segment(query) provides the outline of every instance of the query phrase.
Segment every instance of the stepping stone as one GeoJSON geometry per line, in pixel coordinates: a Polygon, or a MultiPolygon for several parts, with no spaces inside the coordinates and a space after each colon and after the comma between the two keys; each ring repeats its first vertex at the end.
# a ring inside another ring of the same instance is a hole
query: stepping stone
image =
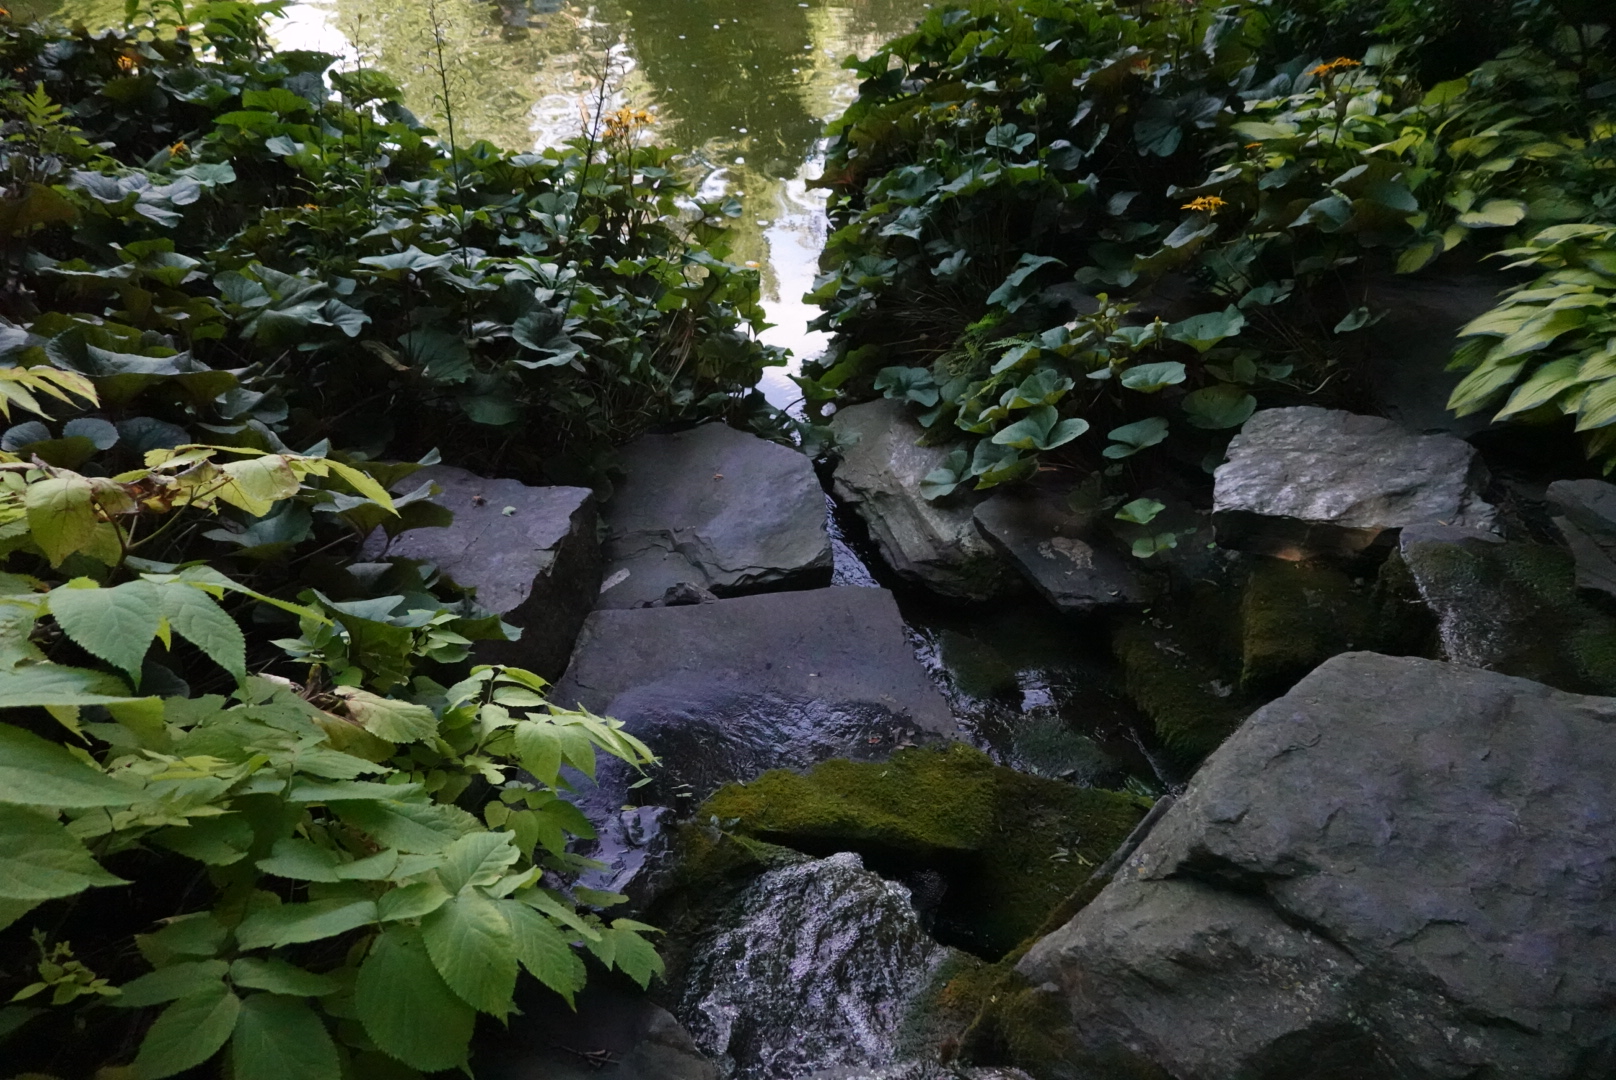
{"type": "Polygon", "coordinates": [[[885,562],[902,577],[949,597],[980,602],[1005,594],[1019,585],[1016,574],[976,527],[972,508],[979,499],[964,491],[938,501],[926,501],[920,494],[920,482],[943,463],[951,448],[915,445],[925,432],[907,414],[901,402],[885,399],[840,409],[830,421],[841,457],[834,471],[833,488],[836,497],[851,506],[865,522],[885,562]]]}
{"type": "Polygon", "coordinates": [[[1401,527],[1425,523],[1492,529],[1495,509],[1479,497],[1488,477],[1475,449],[1453,436],[1412,434],[1387,419],[1313,407],[1294,407],[1257,412],[1228,446],[1228,461],[1215,472],[1214,521],[1219,544],[1292,559],[1317,555],[1354,556],[1372,547],[1389,547],[1401,527]]]}
{"type": "Polygon", "coordinates": [[[431,562],[459,586],[476,590],[476,603],[523,631],[517,642],[480,642],[475,649],[478,662],[520,665],[553,680],[563,670],[580,627],[596,600],[601,573],[594,498],[590,489],[575,487],[534,487],[509,479],[487,479],[460,468],[438,465],[412,473],[407,483],[435,482],[442,490],[432,500],[455,514],[451,525],[410,529],[386,546],[379,530],[366,543],[365,554],[372,558],[385,554],[431,562]]]}
{"type": "Polygon", "coordinates": [[[599,607],[630,608],[660,601],[670,589],[687,583],[723,597],[780,589],[817,587],[831,583],[832,551],[825,525],[826,501],[810,460],[800,452],[716,422],[676,434],[643,436],[621,452],[626,478],[603,509],[606,565],[599,607]]]}
{"type": "Polygon", "coordinates": [[[1099,610],[1143,605],[1151,598],[1147,583],[1130,562],[1098,537],[1083,518],[1066,507],[1061,494],[1048,492],[1000,492],[974,507],[974,521],[980,533],[1020,570],[1037,591],[1062,613],[1081,614],[1099,610]]]}
{"type": "Polygon", "coordinates": [[[1616,485],[1592,479],[1553,482],[1547,489],[1548,503],[1558,513],[1554,520],[1567,542],[1575,561],[1577,587],[1616,596],[1616,485]]]}
{"type": "MultiPolygon", "coordinates": [[[[948,706],[915,657],[892,594],[880,589],[842,587],[820,590],[763,594],[705,604],[632,610],[598,609],[587,618],[566,673],[548,696],[558,707],[581,707],[619,719],[664,759],[647,786],[634,792],[642,802],[688,808],[726,782],[747,780],[770,768],[808,766],[832,757],[878,757],[909,741],[952,734],[956,728],[948,706]]],[[[614,762],[603,762],[599,783],[614,808],[622,802],[616,789],[633,779],[614,762]]]]}

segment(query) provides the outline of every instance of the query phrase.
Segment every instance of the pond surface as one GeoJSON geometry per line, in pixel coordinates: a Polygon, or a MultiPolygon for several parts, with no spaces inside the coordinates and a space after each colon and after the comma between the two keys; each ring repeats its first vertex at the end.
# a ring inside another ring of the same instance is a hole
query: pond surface
{"type": "MultiPolygon", "coordinates": [[[[578,133],[606,83],[608,107],[646,109],[653,117],[650,138],[689,150],[692,173],[706,195],[743,194],[745,211],[736,228],[734,258],[760,266],[772,328],[763,339],[794,351],[793,367],[825,346],[824,338],[805,329],[817,311],[801,302],[814,277],[825,234],[823,196],[806,185],[818,173],[821,129],[854,99],[857,78],[840,65],[847,56],[872,54],[884,41],[908,30],[931,4],[920,0],[599,0],[305,0],[274,26],[273,37],[281,47],[316,49],[385,70],[403,85],[407,105],[425,120],[443,127],[438,75],[431,63],[434,18],[444,34],[458,135],[511,148],[551,145],[578,133]]],[[[122,24],[123,0],[33,0],[17,13],[80,19],[92,27],[122,24]]],[[[763,390],[777,406],[787,407],[798,395],[784,371],[767,372],[763,390]]]]}

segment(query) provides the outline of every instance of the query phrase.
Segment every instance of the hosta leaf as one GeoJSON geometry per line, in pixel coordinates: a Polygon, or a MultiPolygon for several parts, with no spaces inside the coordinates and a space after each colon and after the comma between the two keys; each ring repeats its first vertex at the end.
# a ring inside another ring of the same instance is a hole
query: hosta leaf
{"type": "Polygon", "coordinates": [[[200,993],[177,1000],[161,1013],[146,1034],[134,1063],[134,1070],[141,1080],[158,1080],[197,1066],[211,1058],[228,1040],[235,1026],[240,1009],[240,999],[221,982],[200,993]]]}
{"type": "Polygon", "coordinates": [[[91,887],[127,884],[102,868],[78,839],[51,816],[20,807],[0,805],[0,899],[34,902],[74,895],[91,887]]]}
{"type": "Polygon", "coordinates": [[[177,963],[146,974],[121,987],[121,995],[110,1002],[119,1007],[134,1008],[147,1006],[214,991],[216,984],[221,984],[231,965],[221,960],[203,960],[177,963]]]}
{"type": "Polygon", "coordinates": [[[161,614],[176,631],[239,681],[246,677],[245,654],[245,638],[239,626],[214,600],[198,588],[176,582],[158,588],[161,614]]]}
{"type": "Polygon", "coordinates": [[[454,1068],[464,1063],[477,1014],[448,988],[433,965],[418,930],[395,925],[381,932],[359,972],[355,989],[355,1007],[366,1034],[384,1052],[414,1068],[428,1072],[454,1068]]]}
{"type": "Polygon", "coordinates": [[[445,983],[466,1003],[479,1010],[501,1018],[510,1011],[517,966],[511,930],[493,901],[474,889],[464,890],[421,920],[421,933],[430,957],[445,983]]]}
{"type": "Polygon", "coordinates": [[[376,921],[376,904],[372,901],[335,898],[299,903],[291,903],[257,910],[244,919],[235,932],[241,949],[282,946],[325,939],[376,921]]]}
{"type": "Polygon", "coordinates": [[[514,900],[498,901],[498,907],[510,927],[514,949],[522,965],[531,974],[571,1004],[575,993],[585,985],[586,975],[584,964],[563,933],[541,913],[514,900]]]}
{"type": "Polygon", "coordinates": [[[433,738],[438,733],[438,720],[430,708],[397,699],[390,699],[353,687],[336,687],[333,692],[344,699],[349,716],[364,729],[381,738],[394,743],[413,743],[433,738]]]}
{"type": "Polygon", "coordinates": [[[278,958],[243,957],[229,966],[230,979],[236,986],[295,996],[321,996],[336,992],[342,985],[330,976],[311,973],[278,958]]]}
{"type": "Polygon", "coordinates": [[[1526,357],[1520,356],[1500,360],[1488,359],[1462,379],[1449,396],[1447,407],[1460,417],[1478,411],[1501,390],[1510,385],[1519,377],[1526,363],[1526,357]]]}
{"type": "Polygon", "coordinates": [[[1484,227],[1507,227],[1515,225],[1525,219],[1528,209],[1527,204],[1519,200],[1491,199],[1474,209],[1459,215],[1457,219],[1458,223],[1471,228],[1484,227]]]}
{"type": "Polygon", "coordinates": [[[82,577],[52,591],[49,598],[50,611],[65,634],[85,650],[125,671],[138,680],[143,660],[162,618],[158,587],[146,581],[127,582],[110,589],[100,587],[82,577]]]}
{"type": "Polygon", "coordinates": [[[340,1080],[342,1073],[336,1047],[322,1021],[306,1003],[298,998],[259,992],[242,1001],[231,1044],[232,1080],[340,1080]]]}
{"type": "Polygon", "coordinates": [[[1505,406],[1493,417],[1496,422],[1537,407],[1551,400],[1563,392],[1583,382],[1580,371],[1582,364],[1581,357],[1567,357],[1544,365],[1516,389],[1505,406]]]}
{"type": "Polygon", "coordinates": [[[141,796],[140,789],[96,771],[57,745],[13,725],[0,723],[0,803],[75,808],[129,805],[141,796]]]}
{"type": "Polygon", "coordinates": [[[93,503],[93,487],[88,479],[78,476],[48,478],[29,485],[25,495],[26,516],[32,538],[54,566],[59,565],[64,559],[90,542],[95,531],[97,518],[93,503]]]}

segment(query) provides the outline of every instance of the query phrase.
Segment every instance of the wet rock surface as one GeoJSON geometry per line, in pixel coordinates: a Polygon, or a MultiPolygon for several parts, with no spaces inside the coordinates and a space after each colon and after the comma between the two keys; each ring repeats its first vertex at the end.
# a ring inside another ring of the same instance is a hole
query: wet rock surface
{"type": "Polygon", "coordinates": [[[693,952],[693,961],[684,976],[676,1010],[700,1049],[718,1061],[727,1080],[795,1080],[834,1067],[886,1066],[896,1063],[905,1004],[920,992],[948,953],[924,932],[906,888],[868,871],[855,853],[844,853],[767,870],[731,901],[693,952]]]}
{"type": "Polygon", "coordinates": [[[685,582],[724,597],[776,589],[829,585],[833,554],[825,527],[823,494],[810,461],[799,452],[715,422],[681,433],[645,435],[621,451],[621,463],[627,476],[602,511],[608,530],[601,607],[624,608],[653,603],[685,582]]]}
{"type": "Polygon", "coordinates": [[[1616,1023],[1607,1006],[1616,990],[1616,858],[1616,799],[1607,780],[1616,764],[1616,700],[1570,695],[1530,681],[1428,660],[1351,653],[1326,662],[1285,697],[1258,711],[1207,761],[1188,789],[1094,902],[1032,949],[1016,969],[1060,1015],[1061,1064],[1050,1074],[1306,1080],[1313,1078],[1594,1078],[1616,1070],[1616,1023]]]}
{"type": "Polygon", "coordinates": [[[1616,598],[1616,485],[1597,480],[1583,479],[1551,483],[1546,491],[1547,500],[1555,515],[1554,521],[1575,558],[1577,587],[1616,598]]]}
{"type": "Polygon", "coordinates": [[[1568,691],[1616,694],[1616,619],[1577,594],[1578,571],[1573,555],[1560,548],[1517,541],[1503,541],[1490,533],[1446,527],[1421,527],[1404,530],[1397,555],[1407,574],[1411,590],[1429,612],[1438,653],[1446,660],[1538,680],[1568,691]]]}
{"type": "Polygon", "coordinates": [[[1036,591],[1063,613],[1080,613],[1142,605],[1150,599],[1150,587],[1129,557],[1115,551],[1082,517],[1069,509],[1061,492],[1037,491],[1017,493],[999,492],[977,505],[972,513],[978,530],[1025,575],[1036,591]]]}
{"type": "Polygon", "coordinates": [[[604,1076],[618,1080],[721,1080],[717,1066],[697,1049],[690,1035],[673,1015],[635,991],[608,985],[597,978],[579,996],[575,1013],[548,1000],[512,1019],[509,1030],[481,1046],[476,1062],[479,1074],[493,1080],[582,1080],[604,1076]]]}
{"type": "Polygon", "coordinates": [[[920,496],[920,480],[939,467],[950,451],[945,447],[916,446],[924,431],[908,417],[902,402],[881,400],[840,409],[830,421],[841,455],[834,472],[833,492],[863,519],[885,562],[902,577],[945,596],[968,600],[987,600],[1019,588],[1019,577],[975,527],[971,496],[958,495],[933,503],[920,496]]]}
{"type": "Polygon", "coordinates": [[[524,631],[517,642],[482,642],[475,651],[480,662],[514,664],[554,679],[565,666],[578,630],[595,602],[601,575],[601,559],[596,533],[596,505],[590,489],[573,487],[533,487],[514,480],[484,478],[462,469],[441,465],[421,469],[408,479],[411,486],[430,480],[442,489],[432,500],[455,515],[451,525],[410,529],[388,545],[378,531],[366,544],[367,556],[385,554],[432,562],[459,586],[476,589],[476,603],[524,631]]]}
{"type": "Polygon", "coordinates": [[[1400,527],[1428,523],[1492,529],[1495,510],[1481,498],[1487,472],[1473,447],[1449,435],[1417,435],[1383,418],[1305,406],[1256,412],[1228,447],[1228,460],[1215,471],[1214,522],[1221,545],[1292,558],[1320,555],[1352,556],[1371,547],[1387,547],[1400,527]]]}

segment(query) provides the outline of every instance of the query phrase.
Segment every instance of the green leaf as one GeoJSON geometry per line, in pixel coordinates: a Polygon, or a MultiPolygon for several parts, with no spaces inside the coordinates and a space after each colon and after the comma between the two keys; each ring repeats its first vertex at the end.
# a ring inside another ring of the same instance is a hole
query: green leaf
{"type": "Polygon", "coordinates": [[[1462,77],[1438,83],[1429,90],[1421,101],[1422,107],[1433,108],[1447,105],[1462,98],[1469,88],[1468,78],[1462,77]]]}
{"type": "Polygon", "coordinates": [[[1501,421],[1549,402],[1563,392],[1582,383],[1581,370],[1583,360],[1579,357],[1567,357],[1545,364],[1516,389],[1507,403],[1494,417],[1494,422],[1501,421]]]}
{"type": "Polygon", "coordinates": [[[512,834],[505,832],[484,832],[471,833],[455,841],[444,851],[444,861],[438,872],[439,879],[450,893],[459,893],[471,886],[490,885],[501,878],[507,869],[520,859],[520,853],[511,842],[512,834]]]}
{"type": "Polygon", "coordinates": [[[256,865],[262,872],[291,880],[315,881],[331,883],[341,880],[338,871],[340,861],[334,851],[298,837],[286,837],[276,842],[269,856],[258,861],[256,865]]]}
{"type": "Polygon", "coordinates": [[[177,963],[146,974],[121,987],[121,994],[110,1003],[122,1008],[138,1008],[214,991],[215,985],[221,983],[231,965],[221,960],[202,960],[177,963]]]}
{"type": "Polygon", "coordinates": [[[1169,423],[1164,417],[1155,416],[1130,424],[1119,427],[1109,432],[1107,437],[1115,442],[1103,451],[1105,457],[1115,459],[1126,458],[1145,448],[1159,444],[1166,439],[1169,431],[1169,423]]]}
{"type": "Polygon", "coordinates": [[[333,937],[376,921],[377,912],[375,901],[334,898],[300,903],[283,904],[258,910],[249,915],[236,930],[238,945],[245,950],[266,947],[278,947],[333,937]]]}
{"type": "Polygon", "coordinates": [[[366,730],[386,741],[403,744],[424,741],[435,737],[438,733],[438,721],[431,709],[425,706],[383,697],[355,687],[337,687],[333,691],[344,700],[349,717],[366,730]]]}
{"type": "Polygon", "coordinates": [[[1071,441],[1088,430],[1088,421],[1078,418],[1059,420],[1057,410],[1052,406],[1040,406],[1027,411],[1024,418],[1004,428],[993,436],[991,443],[1020,450],[1050,450],[1071,441]]]}
{"type": "Polygon", "coordinates": [[[74,476],[48,478],[29,485],[25,495],[26,514],[31,536],[53,566],[58,566],[65,558],[89,544],[96,530],[97,518],[93,503],[93,487],[87,478],[74,476]]]}
{"type": "Polygon", "coordinates": [[[342,1072],[336,1047],[324,1024],[310,1007],[298,998],[262,993],[249,996],[242,1003],[232,1039],[232,1080],[341,1080],[342,1072]]]}
{"type": "Polygon", "coordinates": [[[514,950],[522,965],[529,973],[572,1004],[574,995],[586,982],[586,970],[582,961],[563,933],[541,913],[514,900],[501,900],[498,905],[510,928],[514,950]]]}
{"type": "Polygon", "coordinates": [[[1385,310],[1377,314],[1372,314],[1367,306],[1360,306],[1347,314],[1334,328],[1333,332],[1338,334],[1352,332],[1377,323],[1386,315],[1385,310]]]}
{"type": "Polygon", "coordinates": [[[177,581],[157,588],[160,599],[160,611],[175,631],[195,645],[212,660],[240,681],[246,678],[245,651],[245,638],[239,626],[214,600],[198,588],[177,581]]]}
{"type": "Polygon", "coordinates": [[[1117,520],[1140,525],[1147,525],[1166,508],[1164,503],[1148,498],[1140,498],[1127,503],[1114,515],[1117,520]]]}
{"type": "Polygon", "coordinates": [[[1257,399],[1236,385],[1220,384],[1192,392],[1185,397],[1183,406],[1190,423],[1196,427],[1213,430],[1237,427],[1244,423],[1256,409],[1257,399]]]}
{"type": "Polygon", "coordinates": [[[1507,227],[1515,225],[1525,219],[1528,211],[1528,205],[1520,200],[1498,199],[1490,199],[1479,207],[1468,212],[1459,214],[1456,220],[1460,224],[1470,228],[1488,227],[1507,227]]]}
{"type": "Polygon", "coordinates": [[[1024,301],[1019,295],[1024,284],[1029,277],[1044,266],[1051,264],[1063,265],[1060,260],[1053,257],[1025,254],[1020,257],[1016,266],[998,287],[987,298],[988,305],[1003,304],[1011,311],[1017,310],[1024,301]]]}
{"type": "MultiPolygon", "coordinates": [[[[21,708],[25,707],[105,705],[138,700],[129,696],[128,688],[115,676],[108,673],[48,663],[37,663],[7,671],[0,671],[0,708],[21,708]]],[[[0,789],[0,801],[4,801],[4,792],[0,789]]]]}
{"type": "Polygon", "coordinates": [[[65,634],[85,650],[130,674],[137,682],[144,658],[161,620],[159,589],[147,581],[133,581],[111,588],[102,588],[81,577],[52,591],[49,596],[49,610],[65,634]]]}
{"type": "Polygon", "coordinates": [[[939,467],[922,479],[919,488],[922,497],[929,501],[944,497],[950,494],[967,478],[970,456],[964,449],[956,449],[947,456],[939,467]]]}
{"type": "Polygon", "coordinates": [[[241,1002],[222,982],[206,991],[177,1000],[162,1012],[148,1031],[134,1062],[134,1070],[141,1080],[159,1080],[202,1064],[214,1055],[230,1037],[238,1018],[241,1002]]]}
{"type": "Polygon", "coordinates": [[[429,1073],[457,1067],[465,1062],[477,1014],[449,989],[432,963],[418,930],[394,925],[381,933],[361,967],[356,982],[354,1004],[364,1031],[381,1051],[415,1068],[429,1073]]]}
{"type": "Polygon", "coordinates": [[[930,370],[916,367],[887,367],[878,372],[873,384],[874,389],[883,391],[885,397],[911,401],[925,407],[935,406],[939,400],[939,390],[930,370]]]}
{"type": "Polygon", "coordinates": [[[644,988],[648,987],[652,977],[664,971],[664,964],[654,947],[635,930],[640,925],[624,919],[614,920],[610,933],[613,937],[613,964],[644,988]]]}
{"type": "Polygon", "coordinates": [[[345,823],[371,835],[383,846],[396,848],[403,852],[431,854],[441,852],[462,835],[477,827],[476,819],[454,807],[434,804],[376,800],[330,803],[331,807],[345,823]]]}
{"type": "Polygon", "coordinates": [[[238,812],[220,815],[192,818],[186,824],[163,829],[151,837],[152,842],[208,865],[224,866],[233,864],[245,857],[254,840],[254,833],[246,816],[238,812]]]}
{"type": "Polygon", "coordinates": [[[466,889],[422,919],[421,932],[427,951],[444,982],[461,998],[476,1009],[501,1018],[510,1012],[518,964],[510,928],[493,901],[474,889],[466,889]]]}
{"type": "Polygon", "coordinates": [[[378,899],[378,921],[385,923],[422,917],[436,910],[451,898],[451,894],[435,880],[426,880],[388,891],[378,899]]]}
{"type": "Polygon", "coordinates": [[[57,745],[10,724],[0,723],[0,803],[75,808],[130,805],[142,795],[140,789],[98,772],[57,745]]]}
{"type": "Polygon", "coordinates": [[[1187,344],[1200,353],[1205,353],[1222,341],[1239,333],[1245,325],[1244,315],[1233,305],[1221,312],[1209,312],[1169,325],[1166,330],[1166,335],[1169,339],[1187,344]]]}
{"type": "Polygon", "coordinates": [[[1119,379],[1123,386],[1144,393],[1156,393],[1167,386],[1179,384],[1185,381],[1187,368],[1180,362],[1160,362],[1134,366],[1124,371],[1119,379]]]}
{"type": "Polygon", "coordinates": [[[1526,364],[1526,356],[1517,356],[1499,360],[1489,359],[1472,371],[1456,385],[1449,398],[1447,408],[1461,417],[1479,410],[1501,390],[1514,382],[1520,375],[1526,364]]]}
{"type": "Polygon", "coordinates": [[[124,880],[109,873],[98,864],[81,842],[53,817],[34,810],[0,804],[0,899],[35,902],[74,895],[90,887],[127,884],[124,880]]]}
{"type": "Polygon", "coordinates": [[[311,973],[278,958],[242,957],[229,966],[229,977],[236,986],[299,997],[322,996],[336,992],[342,985],[330,976],[311,973]]]}
{"type": "Polygon", "coordinates": [[[1429,236],[1417,240],[1401,253],[1396,264],[1396,272],[1400,274],[1414,273],[1426,267],[1444,251],[1444,245],[1441,237],[1429,236]]]}

